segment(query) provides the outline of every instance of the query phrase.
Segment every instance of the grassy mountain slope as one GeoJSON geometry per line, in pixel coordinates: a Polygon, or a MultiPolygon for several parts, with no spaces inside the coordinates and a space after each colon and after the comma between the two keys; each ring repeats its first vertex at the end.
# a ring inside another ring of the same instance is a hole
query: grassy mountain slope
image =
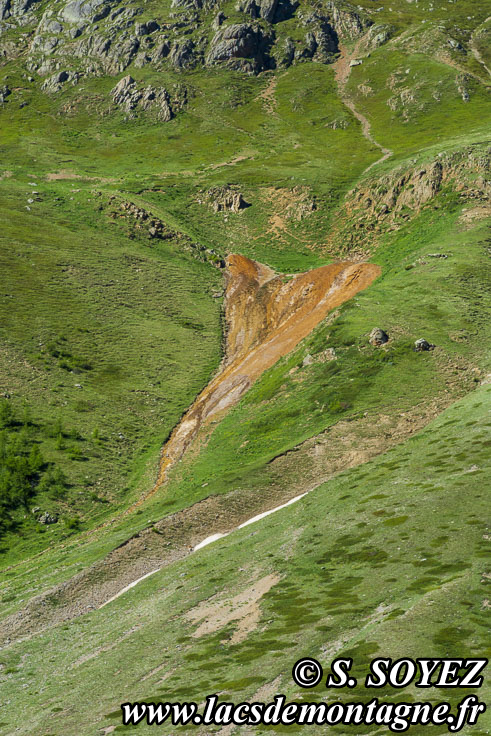
{"type": "Polygon", "coordinates": [[[327,664],[337,652],[353,656],[361,673],[372,656],[485,656],[486,500],[490,299],[489,224],[489,10],[485,3],[393,0],[390,5],[279,1],[275,16],[253,18],[245,3],[103,3],[109,14],[77,23],[66,20],[66,3],[41,1],[19,14],[16,3],[0,21],[0,447],[22,458],[38,447],[24,501],[9,505],[1,474],[0,579],[0,689],[9,706],[0,717],[0,734],[89,735],[117,725],[120,702],[137,699],[198,699],[210,691],[237,701],[265,689],[295,697],[289,673],[296,657],[311,654],[327,664]],[[223,257],[236,251],[285,273],[300,272],[338,259],[371,260],[383,271],[372,286],[329,316],[291,353],[263,374],[234,409],[204,430],[159,491],[140,504],[154,485],[162,445],[192,401],[217,370],[223,353],[223,257]],[[165,121],[153,103],[117,104],[112,89],[127,74],[138,89],[165,90],[172,115],[165,121]],[[300,502],[191,556],[189,548],[212,533],[228,532],[249,517],[312,489],[300,502]],[[236,24],[253,28],[252,55],[211,61],[226,28],[236,24]],[[158,567],[163,569],[99,611],[91,610],[134,579],[158,567]],[[390,333],[386,347],[372,347],[367,337],[375,326],[390,333]],[[242,196],[243,208],[235,212],[226,202],[231,193],[242,196]],[[424,337],[436,348],[415,353],[414,340],[424,337]],[[194,636],[203,619],[212,621],[208,634],[194,636]],[[40,524],[44,511],[56,516],[58,523],[40,524]]]}
{"type": "MultiPolygon", "coordinates": [[[[379,459],[337,476],[291,507],[214,544],[157,573],[103,609],[30,640],[14,645],[2,655],[4,697],[15,698],[18,710],[3,726],[6,732],[88,734],[115,724],[117,732],[152,733],[155,727],[126,728],[120,725],[119,703],[128,700],[202,700],[205,693],[220,692],[220,700],[252,699],[260,687],[272,682],[268,697],[283,691],[290,699],[319,700],[328,694],[321,685],[312,692],[296,692],[291,681],[291,666],[299,656],[315,655],[326,667],[334,656],[353,656],[360,681],[372,657],[429,656],[472,656],[486,653],[485,573],[489,534],[486,522],[487,503],[484,480],[489,471],[489,386],[482,387],[450,408],[423,431],[379,459]],[[249,591],[246,600],[255,600],[250,588],[270,575],[275,584],[254,602],[257,618],[239,599],[240,592],[249,591]],[[209,621],[209,632],[196,635],[202,620],[209,621]],[[237,644],[229,642],[243,628],[237,644]]],[[[455,705],[462,697],[453,688],[436,693],[425,693],[425,699],[447,699],[455,705]]],[[[340,697],[363,700],[369,695],[360,687],[340,697]]],[[[415,689],[399,692],[400,700],[418,699],[415,689]]],[[[391,689],[377,694],[393,702],[391,689]]],[[[476,734],[487,732],[484,725],[471,731],[476,734]]],[[[428,732],[415,726],[413,733],[428,732]]]]}

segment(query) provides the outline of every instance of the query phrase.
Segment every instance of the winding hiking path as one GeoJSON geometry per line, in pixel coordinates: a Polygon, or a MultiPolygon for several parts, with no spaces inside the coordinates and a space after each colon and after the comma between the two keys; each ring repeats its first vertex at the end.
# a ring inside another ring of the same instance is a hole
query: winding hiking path
{"type": "Polygon", "coordinates": [[[362,113],[358,111],[353,101],[349,96],[346,90],[347,83],[351,72],[351,61],[358,57],[358,50],[363,37],[355,46],[350,54],[345,46],[340,46],[341,54],[334,66],[335,70],[335,77],[338,87],[339,95],[346,107],[348,107],[361,124],[364,137],[382,151],[382,157],[371,164],[364,170],[363,174],[367,173],[371,168],[383,162],[393,155],[393,151],[385,147],[376,141],[371,132],[371,126],[369,121],[362,113]]]}
{"type": "MultiPolygon", "coordinates": [[[[481,54],[475,44],[475,40],[472,36],[469,43],[469,47],[471,51],[475,58],[478,62],[485,70],[490,77],[491,75],[491,69],[487,65],[481,54]]],[[[485,21],[489,21],[488,17],[485,21]]]]}

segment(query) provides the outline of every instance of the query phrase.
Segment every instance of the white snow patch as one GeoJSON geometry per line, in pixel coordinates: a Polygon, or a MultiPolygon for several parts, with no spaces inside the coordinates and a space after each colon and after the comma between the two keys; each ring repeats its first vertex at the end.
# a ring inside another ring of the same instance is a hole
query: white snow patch
{"type": "Polygon", "coordinates": [[[101,605],[99,608],[101,608],[115,600],[142,581],[152,575],[159,571],[162,568],[158,568],[144,575],[131,583],[125,587],[101,605]]]}
{"type": "Polygon", "coordinates": [[[277,507],[253,517],[240,525],[236,528],[240,529],[258,521],[296,502],[308,494],[306,492],[291,499],[287,502],[277,507]]]}
{"type": "Polygon", "coordinates": [[[228,536],[229,533],[217,533],[208,537],[198,544],[193,548],[193,552],[194,552],[216,541],[221,538],[228,536]]]}

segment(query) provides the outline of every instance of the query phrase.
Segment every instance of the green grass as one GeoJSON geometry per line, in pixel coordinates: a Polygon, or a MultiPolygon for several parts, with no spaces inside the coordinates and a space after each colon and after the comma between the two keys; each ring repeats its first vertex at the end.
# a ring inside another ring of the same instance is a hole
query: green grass
{"type": "Polygon", "coordinates": [[[464,101],[457,82],[458,72],[447,65],[428,58],[426,54],[406,53],[386,46],[379,49],[355,68],[350,76],[348,90],[359,110],[365,114],[372,123],[372,132],[376,140],[398,154],[409,155],[436,142],[442,143],[465,130],[466,136],[479,132],[485,137],[490,117],[489,108],[489,91],[475,78],[468,78],[465,85],[470,97],[468,102],[464,101]],[[372,90],[365,96],[360,88],[364,85],[372,90]]]}
{"type": "Polygon", "coordinates": [[[195,460],[182,461],[165,497],[169,510],[210,494],[227,492],[232,488],[247,488],[254,483],[256,473],[264,469],[272,459],[345,418],[360,416],[367,411],[374,416],[380,411],[398,414],[444,393],[465,390],[452,363],[456,358],[470,361],[466,386],[472,386],[471,365],[486,367],[488,359],[485,349],[489,306],[489,267],[485,245],[485,229],[479,226],[473,231],[459,232],[457,221],[461,209],[444,196],[445,212],[429,209],[395,235],[388,235],[372,259],[382,266],[382,274],[371,287],[342,308],[340,316],[330,324],[323,324],[291,354],[282,359],[261,377],[237,406],[214,428],[207,444],[195,460]],[[382,326],[393,339],[385,351],[369,346],[368,335],[374,326],[382,326]],[[317,355],[329,347],[334,348],[338,360],[302,366],[306,354],[317,355]],[[424,335],[439,348],[434,352],[420,355],[413,350],[414,341],[424,335]],[[434,252],[450,253],[447,260],[427,259],[426,263],[406,272],[405,265],[434,252]]]}
{"type": "MultiPolygon", "coordinates": [[[[177,242],[129,240],[121,229],[96,209],[99,200],[86,184],[36,183],[42,199],[28,213],[23,206],[33,186],[10,179],[0,183],[0,215],[4,223],[0,237],[0,268],[9,275],[0,299],[1,335],[4,353],[1,382],[18,410],[26,400],[35,418],[43,426],[42,452],[66,472],[71,488],[70,503],[54,503],[54,509],[68,515],[81,514],[90,524],[118,508],[142,488],[130,480],[135,465],[152,448],[155,466],[158,449],[190,402],[218,365],[220,357],[220,306],[211,293],[222,283],[219,271],[183,252],[177,242]],[[49,431],[58,421],[61,431],[49,431]],[[76,442],[69,438],[75,432],[76,442]]],[[[40,527],[28,518],[21,535],[2,539],[3,565],[26,553],[26,544],[32,552],[65,536],[61,526],[53,525],[44,536],[35,533],[40,527]]],[[[43,504],[42,498],[32,505],[43,504]]]]}
{"type": "MultiPolygon", "coordinates": [[[[336,321],[321,325],[292,353],[264,374],[240,403],[220,424],[214,426],[210,439],[197,458],[186,457],[172,472],[170,486],[147,502],[141,514],[126,516],[91,537],[65,539],[63,551],[55,546],[36,561],[37,593],[68,578],[153,521],[211,495],[252,488],[267,495],[269,487],[288,482],[270,472],[270,460],[341,421],[368,415],[376,419],[381,413],[395,418],[417,405],[425,407],[435,400],[445,405],[475,387],[481,374],[474,369],[488,370],[489,357],[486,351],[489,307],[486,233],[483,225],[464,231],[458,223],[461,206],[448,197],[445,214],[430,207],[398,232],[387,235],[373,259],[382,266],[382,276],[341,310],[336,321]],[[385,328],[391,337],[387,350],[368,346],[368,334],[375,325],[385,328]],[[337,361],[303,366],[303,359],[308,352],[315,358],[328,347],[335,347],[337,361]],[[420,335],[437,345],[435,352],[416,354],[411,347],[420,335]],[[448,253],[449,259],[430,259],[407,272],[405,266],[434,251],[448,253]]],[[[129,489],[150,487],[159,445],[158,439],[130,468],[129,489]]],[[[7,574],[16,587],[17,596],[2,603],[3,613],[15,611],[29,595],[31,561],[27,561],[7,574]]]]}
{"type": "MultiPolygon", "coordinates": [[[[258,687],[279,677],[274,692],[284,692],[289,699],[316,700],[325,697],[364,701],[371,695],[360,686],[371,657],[464,657],[487,656],[483,576],[486,569],[486,499],[484,479],[489,470],[488,432],[490,387],[486,385],[456,404],[419,434],[377,460],[344,473],[320,487],[300,502],[203,550],[149,578],[102,611],[91,613],[24,643],[15,644],[3,653],[2,688],[6,698],[15,700],[16,712],[5,712],[5,731],[35,732],[83,736],[105,726],[120,723],[119,703],[129,700],[202,700],[207,693],[220,692],[220,700],[252,699],[258,687]],[[260,601],[260,622],[241,645],[227,645],[235,624],[198,639],[191,637],[196,627],[186,617],[186,612],[213,594],[226,601],[272,571],[282,578],[260,601]],[[333,693],[320,686],[309,692],[297,692],[291,680],[291,667],[298,657],[316,656],[327,669],[334,656],[353,657],[359,685],[352,691],[333,693]],[[37,684],[42,670],[43,686],[37,684]],[[94,688],[101,694],[94,701],[94,688]]],[[[448,699],[454,706],[462,697],[452,688],[436,693],[409,688],[396,694],[388,688],[376,694],[390,702],[401,697],[427,700],[448,699]]],[[[143,724],[135,733],[153,732],[143,724]]],[[[478,695],[486,701],[487,685],[478,695]]],[[[411,733],[427,732],[415,727],[411,733]]]]}
{"type": "MultiPolygon", "coordinates": [[[[482,221],[465,231],[459,221],[463,203],[448,182],[437,198],[392,231],[369,234],[364,255],[382,266],[382,276],[262,376],[235,409],[211,430],[202,451],[173,470],[170,484],[134,514],[119,515],[153,485],[162,443],[219,365],[222,350],[221,275],[188,241],[222,254],[240,252],[288,274],[350,255],[349,234],[365,216],[355,210],[338,242],[326,246],[347,192],[382,175],[392,175],[473,145],[484,163],[490,104],[483,69],[469,51],[469,37],[490,15],[483,3],[393,0],[376,11],[371,0],[358,0],[376,23],[391,25],[394,38],[353,68],[347,89],[379,144],[394,150],[394,156],[364,173],[381,155],[337,93],[332,66],[307,62],[252,78],[220,67],[178,72],[166,61],[161,69],[131,67],[126,71],[142,84],[187,89],[188,102],[170,123],[160,123],[142,113],[132,121],[110,107],[110,91],[120,77],[89,77],[51,97],[40,93],[40,79],[29,82],[25,54],[1,64],[0,81],[14,91],[0,110],[0,342],[0,389],[20,417],[29,406],[31,434],[48,467],[59,467],[67,478],[63,495],[42,486],[14,516],[19,527],[0,538],[0,615],[17,612],[35,595],[71,578],[133,535],[164,516],[211,495],[254,489],[266,498],[273,485],[293,486],[307,469],[305,455],[289,477],[273,473],[271,460],[342,422],[388,415],[393,423],[418,407],[431,411],[467,395],[422,432],[372,462],[337,475],[298,504],[160,572],[111,605],[21,643],[13,642],[0,655],[3,712],[0,733],[82,736],[119,723],[119,703],[139,698],[197,698],[215,691],[234,699],[251,698],[260,686],[280,676],[278,690],[296,698],[289,674],[295,658],[311,653],[327,665],[334,654],[353,656],[360,674],[372,656],[484,656],[486,644],[484,625],[485,519],[489,387],[477,385],[489,366],[489,245],[482,221]],[[185,612],[214,594],[234,596],[271,571],[282,579],[262,600],[260,624],[240,646],[227,644],[235,625],[197,640],[185,612]],[[136,202],[183,236],[159,242],[138,234],[128,221],[107,217],[110,196],[136,202]],[[217,213],[203,200],[210,187],[237,186],[250,206],[238,215],[217,213]],[[463,71],[436,59],[449,36],[462,42],[467,52],[449,56],[463,71]],[[60,523],[44,528],[28,509],[34,505],[60,514],[60,523]],[[392,337],[386,350],[369,347],[367,334],[378,325],[392,337]],[[428,355],[412,352],[414,339],[423,336],[438,347],[428,355]],[[327,347],[334,347],[338,360],[326,364],[317,359],[327,347]],[[270,109],[260,96],[273,80],[276,86],[270,109]],[[49,173],[70,171],[78,178],[50,181],[49,173]],[[450,258],[419,263],[430,252],[445,252],[450,258]],[[299,214],[303,200],[315,205],[304,216],[299,214]],[[302,365],[307,353],[315,357],[313,365],[302,365]],[[462,84],[471,99],[462,101],[462,84]]],[[[275,25],[278,49],[288,36],[303,44],[307,28],[297,16],[275,25]]],[[[139,20],[173,21],[170,4],[150,0],[139,20]]],[[[213,11],[200,10],[198,28],[186,28],[186,37],[212,36],[213,11]]],[[[244,21],[233,0],[221,5],[230,23],[244,21]]],[[[32,32],[29,24],[2,34],[2,43],[32,32]]],[[[476,47],[486,56],[485,33],[477,33],[476,47]]],[[[300,15],[320,10],[309,2],[301,2],[300,15]]],[[[366,697],[360,687],[349,695],[366,697]]],[[[455,702],[455,691],[441,694],[455,702]]]]}

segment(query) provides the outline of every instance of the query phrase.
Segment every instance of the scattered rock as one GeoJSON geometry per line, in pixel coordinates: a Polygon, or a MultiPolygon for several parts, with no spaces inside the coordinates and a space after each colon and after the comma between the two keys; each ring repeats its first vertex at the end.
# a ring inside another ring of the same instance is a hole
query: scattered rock
{"type": "Polygon", "coordinates": [[[63,83],[69,80],[70,76],[67,71],[62,71],[57,73],[45,80],[42,86],[42,91],[49,93],[55,93],[60,91],[62,87],[63,83]]]}
{"type": "Polygon", "coordinates": [[[355,67],[362,64],[364,62],[360,59],[354,59],[350,61],[350,67],[355,67]]]}
{"type": "Polygon", "coordinates": [[[327,362],[333,360],[337,360],[337,356],[334,348],[329,348],[322,352],[321,354],[321,358],[322,362],[327,362]]]}
{"type": "Polygon", "coordinates": [[[307,354],[303,360],[303,363],[302,363],[304,367],[307,366],[311,365],[314,363],[314,359],[312,355],[311,354],[307,354]]]}
{"type": "Polygon", "coordinates": [[[463,46],[457,41],[453,38],[449,38],[447,43],[452,49],[462,51],[464,50],[463,46]]]}
{"type": "MultiPolygon", "coordinates": [[[[189,252],[200,261],[205,261],[217,268],[221,269],[225,267],[225,261],[219,253],[211,248],[206,248],[202,245],[193,241],[187,236],[181,233],[170,230],[161,220],[155,217],[148,211],[128,201],[120,201],[114,196],[109,198],[108,216],[113,220],[123,219],[130,227],[129,238],[135,238],[138,234],[146,236],[150,239],[158,239],[165,240],[174,239],[185,250],[189,252]]],[[[103,209],[101,204],[98,209],[103,209]]]]}
{"type": "Polygon", "coordinates": [[[38,522],[45,525],[49,525],[54,524],[58,522],[58,515],[46,511],[41,514],[42,515],[38,518],[38,522]]]}
{"type": "Polygon", "coordinates": [[[380,328],[374,328],[371,332],[369,338],[369,343],[374,346],[380,346],[387,343],[389,340],[389,336],[385,331],[380,328]]]}
{"type": "Polygon", "coordinates": [[[129,74],[121,79],[118,83],[111,91],[112,96],[115,104],[122,107],[129,113],[133,111],[138,107],[146,111],[151,110],[156,111],[158,119],[166,122],[172,119],[173,113],[170,103],[170,97],[168,93],[164,88],[156,89],[150,86],[143,89],[139,89],[134,79],[129,74]]]}
{"type": "Polygon", "coordinates": [[[414,348],[416,352],[420,352],[432,350],[435,348],[435,345],[429,343],[426,339],[422,338],[421,338],[417,340],[416,339],[414,346],[414,348]]]}
{"type": "Polygon", "coordinates": [[[11,91],[7,85],[5,85],[0,87],[0,104],[5,103],[8,96],[10,96],[11,92],[11,91]]]}

